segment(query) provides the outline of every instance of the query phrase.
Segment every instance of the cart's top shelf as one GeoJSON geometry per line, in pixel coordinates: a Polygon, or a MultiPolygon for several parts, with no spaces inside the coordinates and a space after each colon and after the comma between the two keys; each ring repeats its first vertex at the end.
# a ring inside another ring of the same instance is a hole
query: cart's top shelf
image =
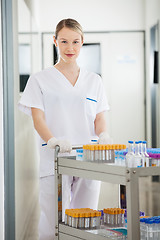
{"type": "Polygon", "coordinates": [[[148,176],[153,176],[160,175],[160,167],[135,168],[127,168],[123,166],[118,166],[113,164],[103,163],[90,162],[82,161],[75,160],[73,157],[59,157],[58,160],[58,173],[63,174],[74,176],[87,178],[92,179],[120,184],[126,184],[126,180],[137,177],[148,176]]]}

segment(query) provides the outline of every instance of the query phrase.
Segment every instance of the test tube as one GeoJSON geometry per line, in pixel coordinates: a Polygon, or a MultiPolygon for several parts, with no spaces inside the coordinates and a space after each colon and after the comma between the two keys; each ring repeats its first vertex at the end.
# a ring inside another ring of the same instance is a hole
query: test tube
{"type": "MultiPolygon", "coordinates": [[[[152,158],[152,166],[157,166],[157,162],[156,158],[152,158]]],[[[154,157],[155,157],[155,156],[154,155],[154,157]]]]}
{"type": "Polygon", "coordinates": [[[122,225],[123,227],[125,222],[124,218],[125,210],[123,209],[122,208],[121,213],[122,225]]]}
{"type": "Polygon", "coordinates": [[[102,148],[102,162],[105,162],[105,145],[103,143],[102,148]]]}
{"type": "Polygon", "coordinates": [[[87,148],[87,161],[90,161],[90,145],[88,143],[87,148]]]}
{"type": "Polygon", "coordinates": [[[90,148],[90,160],[93,161],[95,160],[95,155],[94,150],[95,152],[94,145],[91,145],[90,148]]]}
{"type": "Polygon", "coordinates": [[[110,145],[110,162],[113,163],[115,162],[115,150],[114,152],[115,148],[115,144],[111,144],[113,145],[110,145]]]}
{"type": "Polygon", "coordinates": [[[120,226],[122,225],[121,214],[121,209],[119,207],[117,210],[117,225],[120,226]]]}
{"type": "Polygon", "coordinates": [[[104,221],[103,219],[104,224],[107,224],[107,209],[105,209],[103,210],[104,214],[104,221]]]}
{"type": "Polygon", "coordinates": [[[84,218],[85,214],[82,212],[80,212],[79,217],[79,225],[78,225],[80,229],[83,229],[84,227],[84,218]]]}
{"type": "Polygon", "coordinates": [[[92,213],[91,211],[90,218],[90,228],[92,229],[96,228],[96,215],[94,211],[92,213]]]}
{"type": "Polygon", "coordinates": [[[86,145],[83,145],[83,160],[86,161],[87,159],[87,154],[86,145]]]}
{"type": "Polygon", "coordinates": [[[78,228],[78,213],[74,213],[73,211],[72,216],[72,227],[77,228],[78,228]]]}
{"type": "Polygon", "coordinates": [[[114,225],[114,210],[112,208],[110,211],[110,224],[113,225],[114,225]]]}
{"type": "Polygon", "coordinates": [[[68,224],[71,228],[72,224],[72,212],[70,210],[68,213],[68,224]]]}
{"type": "Polygon", "coordinates": [[[98,153],[99,157],[98,162],[102,162],[102,145],[100,143],[98,146],[98,153]]]}
{"type": "Polygon", "coordinates": [[[111,156],[112,158],[111,149],[112,149],[111,144],[107,144],[110,145],[107,147],[109,147],[108,151],[109,157],[109,162],[111,162],[111,156]]]}
{"type": "Polygon", "coordinates": [[[65,212],[65,225],[68,225],[68,209],[66,209],[65,212]]]}
{"type": "Polygon", "coordinates": [[[84,227],[85,229],[89,229],[90,225],[90,213],[88,212],[85,213],[84,223],[84,227]]]}
{"type": "Polygon", "coordinates": [[[96,211],[96,227],[97,229],[100,228],[100,224],[101,212],[96,211]]]}
{"type": "Polygon", "coordinates": [[[159,167],[160,165],[160,154],[157,154],[157,163],[159,167]]]}
{"type": "Polygon", "coordinates": [[[114,209],[114,225],[118,225],[118,213],[117,209],[114,209]]]}
{"type": "Polygon", "coordinates": [[[109,144],[106,144],[105,147],[105,154],[106,152],[105,162],[109,163],[107,162],[109,162],[109,144]]]}
{"type": "Polygon", "coordinates": [[[95,150],[94,151],[95,155],[94,153],[95,159],[95,160],[97,163],[99,159],[98,148],[98,144],[95,144],[94,147],[95,150]]]}

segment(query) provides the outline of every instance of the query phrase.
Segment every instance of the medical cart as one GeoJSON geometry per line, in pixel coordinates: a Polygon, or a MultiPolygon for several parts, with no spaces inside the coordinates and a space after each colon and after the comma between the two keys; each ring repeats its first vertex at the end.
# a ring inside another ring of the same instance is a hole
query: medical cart
{"type": "Polygon", "coordinates": [[[108,164],[91,162],[79,161],[72,157],[58,157],[59,148],[60,147],[56,146],[55,155],[55,188],[56,194],[55,196],[57,200],[55,204],[56,204],[55,229],[55,240],[99,240],[113,239],[100,235],[91,233],[91,231],[83,230],[70,227],[66,225],[59,219],[58,206],[58,184],[61,179],[62,175],[66,175],[73,176],[106,182],[124,185],[126,185],[127,209],[127,234],[129,240],[140,240],[140,232],[139,209],[139,177],[154,176],[160,175],[160,167],[130,168],[108,164]]]}

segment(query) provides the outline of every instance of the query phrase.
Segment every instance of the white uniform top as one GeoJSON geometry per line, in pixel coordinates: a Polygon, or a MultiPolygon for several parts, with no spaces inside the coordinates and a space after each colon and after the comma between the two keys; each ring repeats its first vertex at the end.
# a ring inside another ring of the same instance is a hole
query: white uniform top
{"type": "MultiPolygon", "coordinates": [[[[109,109],[103,86],[101,77],[95,73],[80,69],[79,76],[75,85],[73,86],[65,76],[53,66],[48,68],[31,76],[28,81],[25,89],[19,103],[19,109],[31,116],[31,107],[40,109],[44,112],[47,125],[54,136],[59,139],[68,139],[73,145],[86,144],[90,142],[90,140],[96,137],[94,129],[94,123],[97,113],[105,111],[109,109]]],[[[53,175],[54,168],[53,150],[47,148],[47,146],[42,146],[43,141],[40,137],[40,177],[51,175],[53,175]]]]}

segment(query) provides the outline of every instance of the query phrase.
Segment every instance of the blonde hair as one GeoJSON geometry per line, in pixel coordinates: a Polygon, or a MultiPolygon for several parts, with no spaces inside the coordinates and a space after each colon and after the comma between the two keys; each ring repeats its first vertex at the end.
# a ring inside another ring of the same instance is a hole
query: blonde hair
{"type": "Polygon", "coordinates": [[[59,31],[63,28],[66,27],[80,34],[83,42],[83,32],[82,27],[76,20],[68,18],[69,19],[64,19],[59,22],[56,27],[55,36],[56,40],[57,39],[59,31]]]}

